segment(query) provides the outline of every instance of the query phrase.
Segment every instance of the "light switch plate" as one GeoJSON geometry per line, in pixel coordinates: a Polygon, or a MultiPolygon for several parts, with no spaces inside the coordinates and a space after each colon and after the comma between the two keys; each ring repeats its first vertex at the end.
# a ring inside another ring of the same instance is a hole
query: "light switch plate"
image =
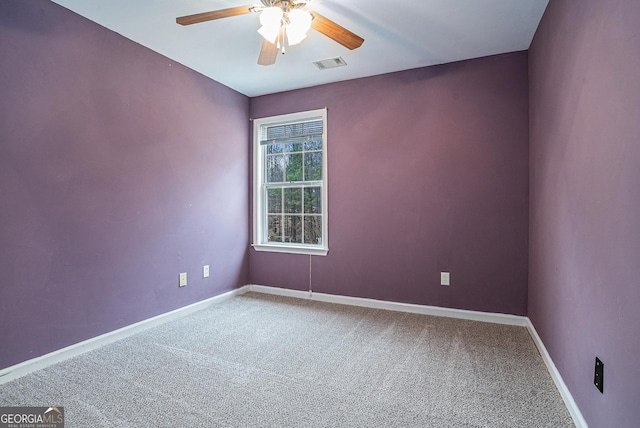
{"type": "Polygon", "coordinates": [[[205,265],[204,267],[203,265],[203,278],[208,278],[209,276],[209,265],[205,265]]]}
{"type": "Polygon", "coordinates": [[[182,287],[186,286],[187,284],[187,273],[180,273],[179,276],[179,286],[182,287]]]}

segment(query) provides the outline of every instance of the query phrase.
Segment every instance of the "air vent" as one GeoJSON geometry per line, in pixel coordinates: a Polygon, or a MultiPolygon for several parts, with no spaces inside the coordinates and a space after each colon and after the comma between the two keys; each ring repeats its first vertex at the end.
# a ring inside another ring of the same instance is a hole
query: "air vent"
{"type": "Polygon", "coordinates": [[[347,65],[343,58],[339,57],[335,58],[327,59],[323,60],[314,62],[313,63],[318,69],[323,70],[328,69],[345,66],[347,65]]]}

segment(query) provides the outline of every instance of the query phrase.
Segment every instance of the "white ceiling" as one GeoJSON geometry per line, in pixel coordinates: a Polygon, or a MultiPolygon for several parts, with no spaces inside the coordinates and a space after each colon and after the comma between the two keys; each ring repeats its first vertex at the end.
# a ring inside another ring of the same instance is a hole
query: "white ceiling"
{"type": "Polygon", "coordinates": [[[338,81],[528,49],[549,0],[312,0],[308,7],[366,39],[361,47],[352,51],[312,29],[306,39],[298,45],[288,48],[286,55],[279,55],[275,65],[266,67],[256,64],[263,38],[257,33],[260,14],[254,13],[186,26],[176,24],[175,17],[237,6],[260,4],[260,0],[52,0],[57,3],[95,22],[248,96],[256,96],[338,81]],[[341,56],[348,66],[319,71],[311,62],[341,56]]]}

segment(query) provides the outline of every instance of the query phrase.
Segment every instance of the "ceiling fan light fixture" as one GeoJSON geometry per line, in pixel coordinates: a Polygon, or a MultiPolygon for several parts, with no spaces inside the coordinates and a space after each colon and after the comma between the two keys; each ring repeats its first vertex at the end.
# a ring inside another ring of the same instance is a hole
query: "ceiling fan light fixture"
{"type": "Polygon", "coordinates": [[[306,38],[308,32],[311,26],[312,17],[310,13],[299,9],[292,9],[287,15],[287,21],[286,28],[287,40],[289,45],[296,45],[306,38]]]}
{"type": "Polygon", "coordinates": [[[188,25],[242,15],[259,12],[260,27],[258,33],[264,38],[258,60],[259,65],[266,66],[274,64],[279,50],[285,54],[285,44],[296,45],[305,39],[308,31],[312,28],[318,32],[351,50],[359,48],[365,40],[336,23],[316,12],[303,10],[313,0],[261,0],[262,6],[247,6],[233,7],[189,15],[176,18],[176,22],[181,25],[188,25]]]}
{"type": "Polygon", "coordinates": [[[268,7],[263,10],[260,15],[260,22],[262,26],[258,29],[258,33],[268,41],[274,43],[280,31],[282,24],[283,12],[281,8],[277,7],[268,7]]]}

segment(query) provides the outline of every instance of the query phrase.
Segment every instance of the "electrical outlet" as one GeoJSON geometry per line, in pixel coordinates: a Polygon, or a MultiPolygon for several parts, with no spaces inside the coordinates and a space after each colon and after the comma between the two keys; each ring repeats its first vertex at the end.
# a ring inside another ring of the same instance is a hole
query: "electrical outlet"
{"type": "Polygon", "coordinates": [[[603,386],[604,380],[603,376],[604,372],[604,365],[601,360],[597,357],[596,356],[595,362],[595,366],[594,383],[595,385],[602,394],[603,392],[603,386]]]}
{"type": "Polygon", "coordinates": [[[203,278],[208,278],[209,276],[210,271],[209,269],[209,265],[205,265],[204,267],[203,265],[203,278]]]}
{"type": "Polygon", "coordinates": [[[448,272],[442,272],[440,273],[441,279],[441,285],[444,286],[450,286],[450,273],[448,272]]]}
{"type": "Polygon", "coordinates": [[[180,273],[179,276],[179,287],[183,287],[187,285],[187,273],[180,273]]]}

